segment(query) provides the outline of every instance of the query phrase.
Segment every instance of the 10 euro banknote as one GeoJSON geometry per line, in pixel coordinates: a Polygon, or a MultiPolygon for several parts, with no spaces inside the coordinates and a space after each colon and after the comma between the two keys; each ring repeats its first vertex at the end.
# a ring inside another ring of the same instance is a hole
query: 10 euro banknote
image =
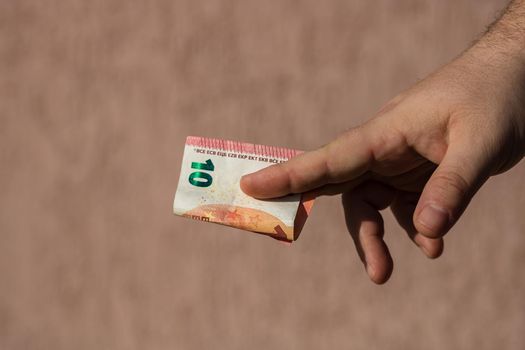
{"type": "Polygon", "coordinates": [[[243,175],[251,173],[271,165],[286,161],[302,152],[296,150],[209,138],[188,136],[186,140],[179,181],[172,210],[177,215],[202,221],[226,225],[245,230],[267,235],[277,239],[290,242],[296,239],[302,229],[313,204],[313,199],[301,194],[296,194],[269,200],[259,200],[245,194],[240,188],[240,180],[243,175]]]}

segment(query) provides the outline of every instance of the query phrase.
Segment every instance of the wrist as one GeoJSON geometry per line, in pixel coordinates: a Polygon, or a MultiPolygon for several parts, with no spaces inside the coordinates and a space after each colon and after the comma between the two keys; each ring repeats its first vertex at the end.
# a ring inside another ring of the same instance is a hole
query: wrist
{"type": "Polygon", "coordinates": [[[525,71],[525,0],[512,0],[509,4],[500,18],[490,25],[486,32],[473,46],[471,50],[490,60],[494,64],[503,66],[515,71],[525,71]]]}
{"type": "Polygon", "coordinates": [[[505,101],[507,112],[512,115],[515,134],[518,142],[516,146],[520,148],[521,158],[525,155],[525,0],[512,2],[507,13],[487,31],[485,35],[468,50],[465,54],[485,69],[485,77],[494,84],[496,95],[502,94],[507,96],[501,96],[501,101],[505,101]],[[517,14],[521,18],[516,18],[517,14]]]}
{"type": "Polygon", "coordinates": [[[475,91],[484,91],[481,95],[492,103],[494,109],[496,118],[504,118],[500,121],[500,125],[507,125],[508,136],[512,140],[511,147],[505,156],[510,156],[510,163],[515,164],[525,156],[525,47],[521,47],[519,43],[512,41],[494,42],[495,38],[491,36],[482,38],[461,56],[457,62],[463,71],[467,72],[469,77],[468,81],[475,91]]]}

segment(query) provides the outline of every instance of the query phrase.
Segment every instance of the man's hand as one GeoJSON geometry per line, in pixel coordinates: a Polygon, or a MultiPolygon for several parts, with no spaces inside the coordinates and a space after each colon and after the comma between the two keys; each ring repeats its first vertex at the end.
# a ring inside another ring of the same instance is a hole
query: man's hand
{"type": "Polygon", "coordinates": [[[285,163],[272,166],[242,178],[241,187],[247,194],[259,198],[269,198],[310,191],[320,194],[342,194],[347,226],[370,278],[377,283],[386,283],[392,271],[392,259],[383,238],[384,228],[380,210],[390,207],[400,225],[429,258],[437,258],[443,250],[443,236],[456,223],[473,196],[489,177],[507,170],[517,163],[525,154],[525,38],[525,1],[515,1],[506,13],[482,39],[460,57],[393,99],[370,121],[346,132],[332,142],[317,150],[305,153],[285,163]]]}

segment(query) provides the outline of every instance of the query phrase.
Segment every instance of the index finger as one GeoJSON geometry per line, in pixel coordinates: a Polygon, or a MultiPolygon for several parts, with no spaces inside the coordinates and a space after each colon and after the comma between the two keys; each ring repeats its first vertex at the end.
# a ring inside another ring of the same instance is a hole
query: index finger
{"type": "Polygon", "coordinates": [[[371,145],[371,140],[364,128],[355,128],[342,135],[332,142],[316,150],[304,153],[284,163],[273,165],[242,177],[240,185],[242,190],[249,195],[261,199],[278,197],[293,193],[300,193],[312,190],[324,185],[348,181],[361,175],[368,170],[373,159],[373,153],[371,145]]]}

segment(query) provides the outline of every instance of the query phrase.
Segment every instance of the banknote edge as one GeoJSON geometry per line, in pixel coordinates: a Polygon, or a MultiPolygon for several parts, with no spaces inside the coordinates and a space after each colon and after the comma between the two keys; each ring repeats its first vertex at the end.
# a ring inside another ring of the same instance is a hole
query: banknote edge
{"type": "Polygon", "coordinates": [[[226,152],[230,152],[275,158],[283,160],[288,160],[304,152],[303,151],[284,147],[282,147],[261,145],[247,142],[233,141],[213,138],[194,136],[187,136],[185,145],[222,151],[226,152]]]}

